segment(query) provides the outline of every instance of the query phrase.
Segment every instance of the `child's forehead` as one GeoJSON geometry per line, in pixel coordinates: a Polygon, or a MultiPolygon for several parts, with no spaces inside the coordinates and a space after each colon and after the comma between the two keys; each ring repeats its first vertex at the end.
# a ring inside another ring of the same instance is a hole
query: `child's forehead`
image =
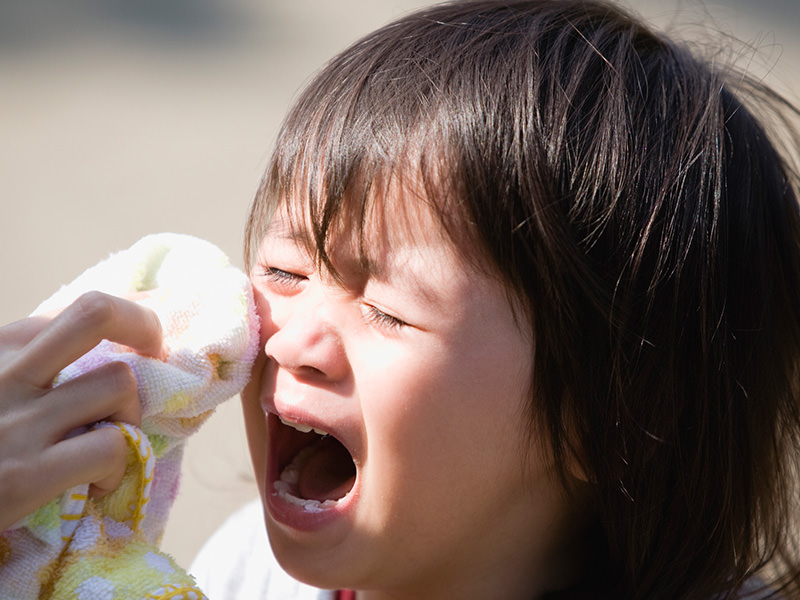
{"type": "Polygon", "coordinates": [[[448,245],[452,243],[439,216],[432,206],[417,195],[408,193],[396,188],[389,188],[380,194],[373,194],[369,201],[358,206],[349,206],[344,199],[339,205],[316,211],[323,214],[315,214],[302,199],[285,200],[279,204],[267,227],[266,235],[291,241],[306,248],[312,254],[323,252],[332,256],[352,255],[369,262],[386,253],[396,254],[402,249],[448,245]],[[325,214],[335,214],[331,221],[323,221],[325,214]],[[335,213],[329,210],[336,207],[335,213]]]}
{"type": "Polygon", "coordinates": [[[326,169],[321,167],[316,171],[296,170],[275,187],[271,202],[262,205],[266,210],[262,224],[264,235],[281,237],[302,246],[309,257],[336,273],[342,264],[357,265],[362,272],[378,272],[381,264],[403,262],[399,257],[413,255],[415,248],[449,253],[467,270],[496,274],[496,269],[489,261],[473,219],[466,211],[466,203],[459,201],[451,185],[447,185],[441,169],[424,170],[410,156],[402,161],[393,161],[351,176],[340,186],[325,180],[326,169]]]}
{"type": "Polygon", "coordinates": [[[451,282],[468,280],[471,270],[463,255],[443,231],[438,219],[422,206],[412,211],[378,211],[362,223],[363,235],[359,234],[355,225],[338,224],[325,245],[323,260],[309,220],[290,216],[285,209],[277,211],[269,225],[261,247],[262,261],[269,261],[284,254],[287,244],[296,250],[289,250],[289,257],[299,248],[306,260],[316,262],[320,271],[346,289],[361,289],[370,281],[391,285],[393,289],[402,289],[427,303],[442,304],[444,296],[440,284],[445,281],[451,282]]]}

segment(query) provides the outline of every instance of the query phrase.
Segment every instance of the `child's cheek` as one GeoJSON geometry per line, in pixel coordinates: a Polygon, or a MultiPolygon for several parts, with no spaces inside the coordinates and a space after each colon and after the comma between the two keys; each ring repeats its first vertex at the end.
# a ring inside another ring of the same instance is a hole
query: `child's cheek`
{"type": "Polygon", "coordinates": [[[253,285],[253,291],[256,308],[260,322],[260,337],[261,349],[263,349],[267,341],[274,331],[275,327],[272,318],[272,311],[266,295],[259,287],[258,283],[251,278],[253,285]]]}
{"type": "Polygon", "coordinates": [[[260,403],[260,393],[263,369],[266,362],[264,354],[260,352],[254,364],[251,378],[241,394],[242,406],[249,451],[259,489],[263,495],[265,483],[264,479],[266,471],[266,419],[260,403]]]}

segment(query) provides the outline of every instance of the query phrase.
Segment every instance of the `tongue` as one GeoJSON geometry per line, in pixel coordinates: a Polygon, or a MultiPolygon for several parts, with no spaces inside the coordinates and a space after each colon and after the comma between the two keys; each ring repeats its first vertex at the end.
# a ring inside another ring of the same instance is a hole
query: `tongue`
{"type": "Polygon", "coordinates": [[[349,453],[342,445],[332,437],[324,437],[314,447],[314,451],[306,460],[299,474],[298,485],[298,493],[301,498],[317,500],[321,502],[340,499],[351,489],[355,480],[355,468],[349,453]]]}

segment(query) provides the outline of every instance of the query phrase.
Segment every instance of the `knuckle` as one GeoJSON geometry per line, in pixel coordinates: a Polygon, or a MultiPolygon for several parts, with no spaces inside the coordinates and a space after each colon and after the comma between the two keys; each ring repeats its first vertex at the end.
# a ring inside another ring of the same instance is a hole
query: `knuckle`
{"type": "MultiPolygon", "coordinates": [[[[141,406],[139,398],[138,383],[131,367],[122,362],[113,362],[106,365],[113,380],[114,390],[114,403],[115,419],[137,425],[141,422],[141,406]]],[[[123,446],[124,439],[121,433],[119,438],[123,438],[123,446]]]]}
{"type": "Polygon", "coordinates": [[[141,324],[142,328],[147,334],[151,338],[160,340],[163,336],[163,327],[160,319],[155,311],[148,307],[139,305],[139,307],[142,313],[141,316],[141,324]]]}
{"type": "Polygon", "coordinates": [[[95,497],[101,497],[116,488],[125,475],[129,448],[124,436],[119,430],[112,428],[102,429],[103,433],[102,449],[103,461],[97,465],[91,483],[95,489],[95,497]]]}
{"type": "Polygon", "coordinates": [[[114,388],[119,393],[125,396],[138,396],[138,385],[132,368],[126,363],[119,361],[109,362],[106,367],[107,373],[111,380],[114,388]]]}
{"type": "Polygon", "coordinates": [[[126,440],[122,433],[115,429],[115,434],[111,439],[109,445],[109,462],[113,473],[124,472],[128,453],[128,445],[126,440]]]}
{"type": "Polygon", "coordinates": [[[112,297],[101,292],[95,291],[90,291],[83,294],[75,300],[72,306],[78,319],[82,321],[87,327],[100,328],[110,321],[113,317],[114,311],[114,306],[112,297]]]}
{"type": "Polygon", "coordinates": [[[148,309],[151,319],[153,323],[153,333],[160,339],[163,335],[163,327],[161,321],[155,311],[148,309]]]}

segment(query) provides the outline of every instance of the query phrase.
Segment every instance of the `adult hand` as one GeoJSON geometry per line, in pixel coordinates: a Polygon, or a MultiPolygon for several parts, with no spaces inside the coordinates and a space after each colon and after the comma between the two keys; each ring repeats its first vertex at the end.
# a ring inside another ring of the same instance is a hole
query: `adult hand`
{"type": "Polygon", "coordinates": [[[61,370],[105,339],[127,345],[141,354],[162,357],[162,327],[153,312],[131,301],[90,291],[53,318],[31,317],[0,328],[0,532],[21,518],[75,485],[89,483],[92,495],[101,496],[113,490],[123,478],[127,450],[123,434],[114,428],[100,428],[73,435],[76,429],[104,420],[119,421],[139,425],[141,417],[136,381],[129,367],[123,363],[111,363],[55,387],[50,384],[61,370]]]}

